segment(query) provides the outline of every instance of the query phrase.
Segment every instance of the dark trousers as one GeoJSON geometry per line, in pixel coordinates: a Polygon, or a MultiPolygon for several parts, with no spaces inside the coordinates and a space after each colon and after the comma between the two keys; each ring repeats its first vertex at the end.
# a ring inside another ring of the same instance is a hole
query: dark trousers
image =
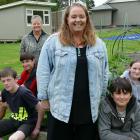
{"type": "Polygon", "coordinates": [[[26,137],[30,135],[33,130],[35,126],[35,124],[26,124],[16,121],[12,119],[3,119],[5,120],[0,120],[0,137],[2,137],[12,133],[18,130],[22,131],[25,135],[26,137]]]}
{"type": "Polygon", "coordinates": [[[50,114],[48,116],[48,129],[47,140],[98,140],[98,137],[96,124],[90,123],[92,124],[79,124],[77,125],[63,122],[56,119],[50,114]]]}

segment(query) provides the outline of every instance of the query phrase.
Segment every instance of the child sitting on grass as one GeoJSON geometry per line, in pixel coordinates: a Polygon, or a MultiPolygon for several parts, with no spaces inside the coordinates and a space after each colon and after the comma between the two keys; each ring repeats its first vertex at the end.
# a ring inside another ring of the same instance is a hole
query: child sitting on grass
{"type": "Polygon", "coordinates": [[[19,85],[23,85],[32,91],[32,93],[36,98],[37,96],[37,89],[36,74],[36,65],[35,58],[33,54],[29,53],[25,52],[27,53],[24,53],[20,54],[20,61],[22,64],[24,70],[23,71],[21,74],[21,75],[17,82],[19,85]]]}
{"type": "Polygon", "coordinates": [[[17,75],[16,71],[10,68],[4,68],[0,73],[0,79],[3,84],[4,88],[0,96],[1,96],[0,117],[0,137],[7,136],[5,135],[11,134],[11,137],[10,135],[9,140],[23,140],[32,133],[33,137],[37,136],[39,132],[41,120],[42,120],[42,109],[40,103],[37,98],[33,96],[30,90],[23,86],[19,86],[17,83],[17,75]],[[9,107],[12,113],[11,114],[9,119],[1,119],[4,117],[6,110],[7,106],[9,107]],[[38,110],[38,114],[37,112],[38,110]]]}
{"type": "Polygon", "coordinates": [[[122,78],[118,77],[112,81],[109,87],[110,95],[107,96],[101,103],[99,114],[99,129],[100,139],[103,140],[140,140],[140,105],[136,99],[136,98],[132,93],[132,88],[131,84],[129,80],[125,78],[122,78]]]}

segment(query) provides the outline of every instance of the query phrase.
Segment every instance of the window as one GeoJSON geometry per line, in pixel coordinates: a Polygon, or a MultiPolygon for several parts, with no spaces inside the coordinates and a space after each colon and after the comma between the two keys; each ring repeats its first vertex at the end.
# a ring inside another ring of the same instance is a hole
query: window
{"type": "Polygon", "coordinates": [[[31,19],[33,15],[37,15],[41,16],[41,17],[43,21],[43,25],[49,25],[50,23],[50,11],[48,10],[37,10],[27,9],[26,12],[27,25],[31,25],[31,19]]]}

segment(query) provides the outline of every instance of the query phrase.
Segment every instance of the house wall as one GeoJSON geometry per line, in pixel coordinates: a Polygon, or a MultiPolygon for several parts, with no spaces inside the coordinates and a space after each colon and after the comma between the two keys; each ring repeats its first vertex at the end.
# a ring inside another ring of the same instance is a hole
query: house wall
{"type": "Polygon", "coordinates": [[[21,39],[24,35],[28,33],[32,30],[31,27],[32,26],[27,26],[26,21],[26,8],[33,9],[41,9],[41,10],[45,9],[50,10],[50,25],[47,25],[43,26],[43,30],[47,32],[49,34],[51,34],[52,30],[52,27],[51,12],[50,8],[43,7],[39,6],[34,6],[20,5],[22,6],[17,6],[5,9],[1,9],[0,12],[0,41],[15,41],[21,39]]]}
{"type": "Polygon", "coordinates": [[[53,32],[57,32],[59,29],[61,25],[62,24],[64,11],[55,11],[57,12],[52,12],[52,28],[53,32]]]}
{"type": "Polygon", "coordinates": [[[112,24],[112,11],[107,11],[103,10],[105,11],[93,11],[91,15],[92,23],[93,21],[94,26],[108,26],[112,24]]]}
{"type": "Polygon", "coordinates": [[[140,1],[136,1],[138,2],[133,2],[117,3],[110,3],[108,4],[114,8],[118,9],[115,13],[114,11],[113,18],[113,24],[116,25],[140,25],[140,15],[139,17],[140,11],[140,1]]]}
{"type": "Polygon", "coordinates": [[[21,38],[23,34],[25,34],[24,30],[23,26],[24,28],[24,9],[20,6],[18,7],[10,8],[1,10],[0,13],[0,40],[16,40],[21,38]]]}

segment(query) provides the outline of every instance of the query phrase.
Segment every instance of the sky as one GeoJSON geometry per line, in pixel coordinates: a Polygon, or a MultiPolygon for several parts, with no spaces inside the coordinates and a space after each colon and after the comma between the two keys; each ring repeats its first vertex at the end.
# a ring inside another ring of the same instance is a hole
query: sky
{"type": "Polygon", "coordinates": [[[94,0],[95,4],[95,6],[97,6],[101,5],[107,1],[108,0],[94,0]]]}

